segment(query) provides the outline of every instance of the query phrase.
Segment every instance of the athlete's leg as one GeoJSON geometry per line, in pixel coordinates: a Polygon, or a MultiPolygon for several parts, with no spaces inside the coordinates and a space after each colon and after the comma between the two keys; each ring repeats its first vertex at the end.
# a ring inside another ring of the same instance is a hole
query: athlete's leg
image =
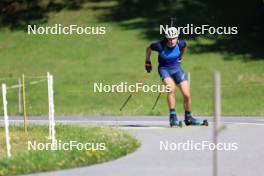
{"type": "Polygon", "coordinates": [[[158,70],[161,78],[165,86],[168,86],[170,89],[167,96],[167,101],[169,109],[175,109],[175,94],[174,96],[176,86],[174,81],[170,74],[170,72],[168,68],[166,68],[160,67],[158,70]]]}
{"type": "Polygon", "coordinates": [[[186,75],[182,69],[183,68],[179,67],[175,69],[174,74],[172,74],[172,77],[179,88],[183,96],[184,100],[184,109],[186,113],[186,111],[190,112],[191,110],[191,104],[190,87],[188,81],[188,79],[186,75]]]}
{"type": "Polygon", "coordinates": [[[190,87],[188,81],[184,80],[186,81],[182,81],[179,85],[178,83],[178,86],[183,96],[184,100],[184,108],[185,112],[191,112],[191,100],[190,91],[190,87]]]}
{"type": "Polygon", "coordinates": [[[191,108],[191,104],[190,87],[188,81],[188,79],[186,75],[183,70],[179,67],[178,69],[172,76],[175,81],[175,82],[178,86],[183,96],[184,100],[183,105],[184,103],[185,116],[185,120],[184,120],[186,125],[198,125],[200,124],[199,120],[195,119],[192,117],[191,108]]]}
{"type": "Polygon", "coordinates": [[[175,109],[175,93],[176,85],[173,79],[170,74],[170,71],[166,68],[159,68],[159,73],[165,86],[169,88],[167,97],[167,101],[169,109],[169,116],[170,126],[182,126],[182,122],[177,119],[177,115],[175,109]]]}
{"type": "Polygon", "coordinates": [[[167,96],[167,101],[169,109],[175,109],[175,91],[176,87],[174,81],[171,77],[168,77],[163,80],[164,85],[169,87],[170,88],[168,93],[167,96]]]}
{"type": "Polygon", "coordinates": [[[183,81],[178,84],[179,88],[180,89],[184,99],[184,104],[185,116],[185,120],[184,120],[186,125],[199,125],[202,123],[197,119],[193,118],[191,111],[191,103],[190,88],[189,84],[187,80],[185,80],[183,81]]]}
{"type": "Polygon", "coordinates": [[[178,120],[175,108],[175,92],[176,86],[174,80],[170,77],[166,77],[168,78],[163,79],[164,84],[168,87],[169,87],[169,91],[167,97],[167,101],[169,108],[169,118],[171,128],[173,126],[180,126],[180,127],[182,126],[182,122],[178,120]]]}

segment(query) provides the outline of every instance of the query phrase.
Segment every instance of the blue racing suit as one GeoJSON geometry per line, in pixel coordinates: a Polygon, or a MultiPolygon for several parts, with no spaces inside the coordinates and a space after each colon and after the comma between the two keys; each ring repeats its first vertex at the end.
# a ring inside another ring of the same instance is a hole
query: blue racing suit
{"type": "Polygon", "coordinates": [[[186,75],[180,65],[181,59],[181,50],[186,47],[186,42],[183,40],[178,40],[176,46],[173,48],[169,48],[166,43],[167,42],[166,40],[162,40],[162,41],[157,42],[150,45],[151,50],[156,51],[159,53],[158,58],[159,65],[158,67],[158,71],[161,78],[163,80],[168,77],[172,77],[176,84],[180,84],[183,81],[188,80],[187,76],[186,75]]]}

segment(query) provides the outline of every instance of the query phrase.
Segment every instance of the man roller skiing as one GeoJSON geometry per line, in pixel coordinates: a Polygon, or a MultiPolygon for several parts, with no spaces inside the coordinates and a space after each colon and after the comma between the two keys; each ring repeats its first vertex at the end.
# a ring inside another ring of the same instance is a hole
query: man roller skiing
{"type": "Polygon", "coordinates": [[[170,126],[182,126],[182,122],[178,120],[177,115],[175,108],[175,93],[176,85],[178,86],[183,96],[184,100],[185,120],[184,121],[186,125],[199,125],[202,123],[193,117],[191,111],[191,105],[190,88],[187,77],[180,65],[183,60],[183,55],[186,49],[186,42],[183,40],[178,40],[179,33],[175,27],[171,27],[167,29],[165,35],[165,39],[156,43],[152,43],[148,48],[147,46],[146,55],[145,68],[148,73],[152,72],[152,67],[150,59],[151,53],[152,51],[156,51],[159,53],[158,58],[159,65],[158,70],[160,76],[165,86],[171,87],[167,95],[167,99],[169,110],[169,118],[170,126]]]}

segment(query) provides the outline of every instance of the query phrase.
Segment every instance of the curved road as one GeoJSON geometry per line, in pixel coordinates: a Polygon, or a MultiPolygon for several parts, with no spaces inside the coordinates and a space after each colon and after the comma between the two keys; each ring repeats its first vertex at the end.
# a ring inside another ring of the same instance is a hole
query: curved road
{"type": "MultiPolygon", "coordinates": [[[[131,134],[141,141],[141,147],[135,152],[119,159],[101,164],[86,167],[43,173],[33,175],[50,176],[56,175],[59,176],[83,176],[133,176],[137,175],[152,176],[159,176],[163,175],[170,176],[180,175],[189,176],[193,175],[200,176],[209,176],[213,175],[212,158],[213,160],[213,152],[208,149],[208,147],[203,150],[187,150],[183,149],[183,143],[186,148],[187,143],[200,144],[204,141],[207,144],[213,142],[213,129],[212,118],[208,118],[210,123],[208,128],[202,126],[196,127],[168,128],[168,123],[166,117],[112,117],[109,116],[105,117],[62,117],[56,118],[56,123],[72,124],[90,126],[100,126],[121,128],[126,130],[131,134]],[[165,149],[165,143],[172,147],[168,150],[165,149]],[[178,147],[179,143],[182,143],[182,147],[178,147]]],[[[222,151],[218,151],[218,165],[219,175],[228,175],[232,176],[237,175],[241,176],[248,175],[263,175],[264,151],[264,144],[262,135],[264,132],[264,118],[258,117],[247,118],[239,117],[234,118],[226,117],[221,120],[225,128],[219,135],[219,142],[223,143],[229,150],[231,145],[237,146],[237,150],[222,151]]],[[[46,117],[33,117],[28,121],[39,124],[47,123],[46,117]]],[[[21,117],[12,117],[10,123],[22,123],[21,117]]]]}

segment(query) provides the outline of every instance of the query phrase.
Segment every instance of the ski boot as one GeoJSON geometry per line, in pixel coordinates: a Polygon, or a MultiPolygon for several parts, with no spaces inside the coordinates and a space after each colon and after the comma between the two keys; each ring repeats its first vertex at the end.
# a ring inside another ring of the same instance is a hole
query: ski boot
{"type": "Polygon", "coordinates": [[[193,125],[201,125],[202,123],[201,124],[200,120],[193,118],[193,115],[192,117],[191,113],[187,114],[185,114],[185,118],[184,123],[185,121],[186,126],[193,125]]]}
{"type": "Polygon", "coordinates": [[[182,127],[182,121],[179,121],[176,116],[172,117],[174,116],[170,116],[170,127],[182,127]]]}
{"type": "Polygon", "coordinates": [[[192,117],[185,117],[184,123],[185,121],[186,126],[193,125],[208,126],[209,124],[207,120],[203,120],[203,122],[200,122],[200,120],[196,119],[191,116],[192,117]]]}

